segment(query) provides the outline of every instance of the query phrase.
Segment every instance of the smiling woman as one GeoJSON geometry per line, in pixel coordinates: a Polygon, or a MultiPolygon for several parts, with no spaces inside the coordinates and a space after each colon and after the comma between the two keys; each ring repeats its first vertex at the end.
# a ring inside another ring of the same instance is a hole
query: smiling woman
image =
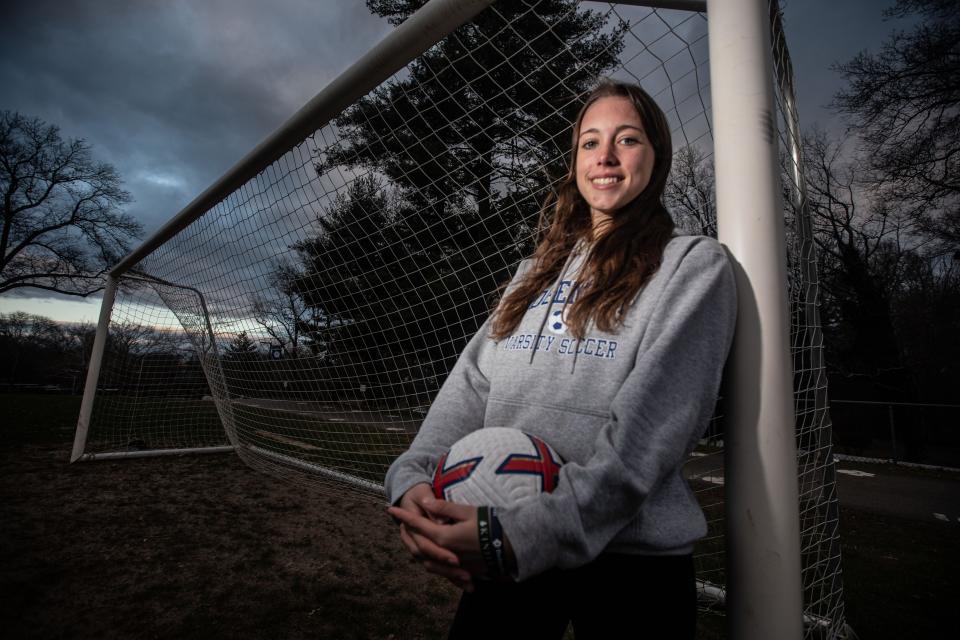
{"type": "Polygon", "coordinates": [[[574,124],[570,166],[555,203],[548,199],[541,222],[541,239],[532,259],[522,262],[500,305],[469,343],[433,403],[411,447],[391,465],[385,483],[404,545],[429,571],[447,578],[465,590],[449,637],[475,638],[486,622],[501,615],[524,629],[516,634],[559,639],[571,622],[579,638],[612,638],[642,619],[654,637],[692,638],[695,631],[696,593],[692,554],[694,543],[708,532],[704,516],[681,471],[712,415],[737,313],[733,274],[719,243],[707,237],[672,236],[673,224],[661,200],[671,161],[669,129],[662,111],[638,85],[605,81],[589,94],[574,124]],[[565,461],[555,491],[505,506],[465,505],[434,499],[428,481],[441,453],[468,434],[496,426],[517,429],[549,443],[565,461]],[[501,532],[506,561],[492,565],[481,552],[487,530],[501,532]],[[648,588],[636,586],[640,574],[648,588]]]}

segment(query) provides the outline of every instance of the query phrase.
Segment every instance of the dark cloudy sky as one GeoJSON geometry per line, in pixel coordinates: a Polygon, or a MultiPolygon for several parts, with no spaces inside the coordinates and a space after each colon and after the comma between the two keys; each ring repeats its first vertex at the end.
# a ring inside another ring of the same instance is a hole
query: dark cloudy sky
{"type": "MultiPolygon", "coordinates": [[[[6,0],[0,28],[0,109],[14,110],[59,125],[65,137],[83,137],[93,146],[95,157],[117,166],[134,200],[127,210],[141,221],[148,234],[165,222],[393,28],[385,21],[370,15],[361,0],[6,0]]],[[[797,78],[801,121],[806,128],[816,121],[831,129],[841,124],[825,107],[843,80],[828,67],[864,49],[876,51],[890,30],[905,23],[884,21],[880,11],[894,0],[784,0],[787,36],[797,78]]],[[[98,301],[66,303],[45,298],[24,298],[7,295],[0,297],[0,312],[23,310],[63,320],[96,320],[98,301]]]]}

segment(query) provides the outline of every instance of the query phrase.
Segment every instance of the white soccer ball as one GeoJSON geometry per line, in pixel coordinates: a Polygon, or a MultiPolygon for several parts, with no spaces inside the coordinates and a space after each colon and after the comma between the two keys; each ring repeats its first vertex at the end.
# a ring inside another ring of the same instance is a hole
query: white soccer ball
{"type": "Polygon", "coordinates": [[[481,429],[471,433],[455,443],[440,459],[434,475],[433,486],[435,496],[449,501],[476,506],[508,507],[546,492],[552,492],[559,480],[559,471],[563,462],[559,455],[541,439],[515,429],[494,427],[481,429]]]}

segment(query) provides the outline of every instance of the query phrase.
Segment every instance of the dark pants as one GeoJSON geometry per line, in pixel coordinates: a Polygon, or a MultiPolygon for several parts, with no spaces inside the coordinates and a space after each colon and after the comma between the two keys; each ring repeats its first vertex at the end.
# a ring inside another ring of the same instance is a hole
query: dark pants
{"type": "Polygon", "coordinates": [[[562,638],[569,622],[573,624],[576,640],[635,638],[682,640],[694,638],[696,629],[696,587],[692,556],[647,556],[616,554],[604,554],[585,566],[570,570],[551,570],[521,583],[498,583],[477,581],[475,592],[463,594],[449,634],[450,640],[523,638],[529,640],[562,638]]]}

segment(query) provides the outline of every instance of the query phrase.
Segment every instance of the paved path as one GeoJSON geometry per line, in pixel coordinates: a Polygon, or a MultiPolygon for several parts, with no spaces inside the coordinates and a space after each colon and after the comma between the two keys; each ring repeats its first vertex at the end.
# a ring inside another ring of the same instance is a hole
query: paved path
{"type": "MultiPolygon", "coordinates": [[[[837,465],[838,477],[838,493],[841,505],[857,509],[916,520],[950,522],[960,527],[960,474],[944,472],[924,472],[892,465],[839,461],[837,465]]],[[[687,474],[713,484],[723,485],[724,481],[722,468],[723,462],[720,456],[712,455],[693,459],[685,467],[687,474]]]]}
{"type": "Polygon", "coordinates": [[[943,473],[940,477],[912,472],[885,465],[870,465],[841,461],[838,465],[838,494],[842,505],[879,513],[919,520],[935,520],[948,521],[960,526],[960,475],[943,473]]]}

